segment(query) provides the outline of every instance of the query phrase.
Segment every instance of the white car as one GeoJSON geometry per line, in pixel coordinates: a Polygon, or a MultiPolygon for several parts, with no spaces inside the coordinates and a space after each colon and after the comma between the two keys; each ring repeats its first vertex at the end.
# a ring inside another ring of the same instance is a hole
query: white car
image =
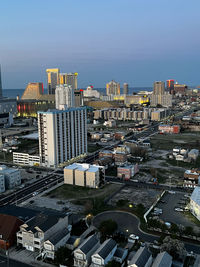
{"type": "Polygon", "coordinates": [[[36,191],[36,192],[33,193],[32,196],[35,196],[39,194],[40,193],[36,191]]]}
{"type": "Polygon", "coordinates": [[[175,211],[182,212],[183,212],[183,209],[179,208],[175,208],[175,211]]]}
{"type": "Polygon", "coordinates": [[[129,239],[135,240],[139,240],[139,236],[133,235],[135,234],[130,234],[129,237],[129,239]]]}

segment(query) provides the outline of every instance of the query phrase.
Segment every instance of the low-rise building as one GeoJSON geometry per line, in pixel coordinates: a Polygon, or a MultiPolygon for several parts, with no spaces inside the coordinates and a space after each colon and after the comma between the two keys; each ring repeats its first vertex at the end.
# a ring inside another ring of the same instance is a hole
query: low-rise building
{"type": "Polygon", "coordinates": [[[5,182],[5,188],[8,189],[12,189],[21,184],[21,177],[20,170],[15,168],[8,168],[8,167],[4,165],[0,165],[0,174],[4,176],[5,182]]]}
{"type": "Polygon", "coordinates": [[[172,265],[172,256],[171,256],[165,251],[160,253],[156,256],[156,257],[153,263],[152,267],[171,267],[172,265]]]}
{"type": "Polygon", "coordinates": [[[38,155],[33,155],[26,153],[13,152],[13,163],[21,165],[38,166],[40,165],[41,161],[40,156],[38,155]]]}
{"type": "Polygon", "coordinates": [[[20,230],[17,233],[17,244],[20,245],[26,249],[30,251],[42,251],[44,247],[44,242],[48,240],[52,237],[56,235],[61,229],[66,229],[68,226],[68,216],[63,217],[53,216],[48,216],[43,214],[39,214],[20,226],[20,230]]]}
{"type": "Polygon", "coordinates": [[[100,182],[104,180],[105,173],[104,172],[104,168],[103,166],[99,166],[87,164],[86,163],[82,164],[75,163],[73,164],[68,166],[64,168],[64,183],[73,185],[82,186],[93,188],[98,188],[100,183],[100,182]]]}
{"type": "Polygon", "coordinates": [[[116,121],[114,120],[109,120],[104,122],[104,126],[111,127],[115,127],[116,125],[116,121]]]}
{"type": "Polygon", "coordinates": [[[200,187],[196,187],[193,192],[190,198],[190,210],[193,215],[200,221],[200,187]]]}
{"type": "Polygon", "coordinates": [[[152,256],[148,249],[145,247],[140,247],[134,255],[130,261],[128,265],[128,267],[150,267],[152,263],[152,256]]]}
{"type": "Polygon", "coordinates": [[[22,223],[24,222],[16,217],[10,215],[0,214],[0,248],[4,250],[7,250],[13,245],[16,240],[16,233],[19,229],[20,225],[24,224],[22,223]]]}
{"type": "Polygon", "coordinates": [[[105,240],[101,245],[91,257],[92,262],[91,267],[101,267],[105,266],[108,262],[113,260],[114,255],[117,248],[117,243],[112,239],[107,239],[109,240],[105,240]]]}
{"type": "Polygon", "coordinates": [[[126,153],[114,153],[114,158],[116,166],[117,165],[123,165],[127,163],[127,161],[128,157],[126,153]]]}
{"type": "Polygon", "coordinates": [[[100,151],[99,154],[100,159],[102,156],[102,158],[106,157],[113,158],[113,151],[109,150],[102,150],[104,151],[100,151]]]}
{"type": "Polygon", "coordinates": [[[138,164],[134,164],[136,165],[129,165],[121,166],[117,168],[117,177],[121,179],[128,180],[132,177],[137,173],[139,172],[139,169],[138,164]]]}
{"type": "Polygon", "coordinates": [[[55,234],[51,235],[48,239],[44,241],[44,246],[42,254],[44,258],[48,258],[54,260],[55,256],[55,252],[61,247],[64,246],[70,237],[70,232],[66,226],[64,229],[58,230],[55,234]]]}
{"type": "Polygon", "coordinates": [[[114,138],[117,140],[124,140],[126,134],[123,132],[117,132],[114,134],[114,138]]]}
{"type": "Polygon", "coordinates": [[[94,140],[100,140],[102,138],[103,134],[101,133],[91,133],[91,139],[94,140]]]}
{"type": "Polygon", "coordinates": [[[118,247],[115,252],[113,259],[117,262],[121,264],[123,263],[128,254],[128,249],[126,249],[118,247]]]}
{"type": "Polygon", "coordinates": [[[90,265],[91,261],[91,257],[93,253],[97,250],[100,245],[99,239],[98,239],[96,235],[91,235],[93,236],[89,236],[76,250],[75,248],[74,255],[74,266],[81,267],[85,267],[90,265]]]}
{"type": "Polygon", "coordinates": [[[118,145],[115,149],[114,147],[114,152],[117,153],[124,153],[129,154],[130,152],[130,148],[125,145],[118,145]]]}
{"type": "Polygon", "coordinates": [[[171,133],[176,134],[180,133],[180,125],[165,125],[161,124],[160,126],[159,124],[158,130],[162,133],[171,133]]]}
{"type": "Polygon", "coordinates": [[[196,161],[198,156],[199,156],[199,150],[197,149],[191,149],[188,153],[188,158],[190,158],[195,161],[196,161]]]}
{"type": "Polygon", "coordinates": [[[196,187],[199,183],[200,176],[200,172],[198,170],[194,169],[192,170],[186,170],[184,174],[184,181],[183,186],[186,187],[192,188],[196,187]]]}

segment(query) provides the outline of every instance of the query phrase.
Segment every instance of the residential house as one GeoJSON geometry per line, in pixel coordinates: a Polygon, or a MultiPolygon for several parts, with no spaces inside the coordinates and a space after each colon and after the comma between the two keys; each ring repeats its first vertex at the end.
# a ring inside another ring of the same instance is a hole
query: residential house
{"type": "Polygon", "coordinates": [[[65,228],[60,230],[54,234],[52,235],[45,241],[44,242],[43,257],[52,259],[53,261],[55,257],[55,252],[61,247],[65,245],[67,241],[70,237],[70,232],[66,226],[65,228]]]}
{"type": "Polygon", "coordinates": [[[153,263],[152,267],[171,267],[172,265],[172,257],[165,251],[160,253],[159,253],[155,259],[153,263]]]}
{"type": "Polygon", "coordinates": [[[24,222],[16,217],[9,215],[4,214],[0,214],[0,248],[4,250],[6,250],[12,246],[16,240],[16,232],[19,230],[20,224],[21,226],[24,222]]]}
{"type": "Polygon", "coordinates": [[[89,266],[89,265],[91,261],[91,255],[97,250],[100,245],[99,239],[98,239],[96,235],[91,235],[93,236],[89,236],[74,252],[74,266],[80,267],[84,267],[89,266]]]}
{"type": "Polygon", "coordinates": [[[152,256],[148,249],[145,247],[140,247],[136,253],[130,261],[128,267],[150,267],[152,263],[152,256]]]}
{"type": "Polygon", "coordinates": [[[108,262],[113,260],[114,255],[117,248],[117,243],[112,239],[106,239],[101,245],[92,256],[91,258],[92,262],[91,267],[101,267],[105,266],[108,262]]]}
{"type": "Polygon", "coordinates": [[[128,254],[128,249],[126,249],[118,247],[115,252],[114,257],[113,257],[115,261],[120,263],[121,264],[123,263],[128,254]]]}
{"type": "Polygon", "coordinates": [[[54,235],[59,231],[68,227],[68,216],[62,217],[55,216],[50,216],[41,213],[41,214],[37,215],[31,219],[20,226],[20,231],[17,232],[17,244],[20,245],[30,251],[35,251],[37,250],[42,251],[44,246],[44,242],[46,241],[54,235]]]}

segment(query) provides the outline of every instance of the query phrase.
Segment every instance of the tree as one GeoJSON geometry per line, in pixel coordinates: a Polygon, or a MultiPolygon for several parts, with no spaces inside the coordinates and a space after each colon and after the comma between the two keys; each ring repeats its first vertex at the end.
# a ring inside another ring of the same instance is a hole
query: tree
{"type": "Polygon", "coordinates": [[[180,259],[184,260],[185,257],[187,253],[184,246],[184,243],[183,243],[176,239],[172,239],[171,237],[167,236],[163,241],[163,243],[160,248],[161,250],[161,252],[166,251],[175,259],[180,259]]]}
{"type": "Polygon", "coordinates": [[[117,230],[118,226],[116,222],[110,219],[108,220],[102,221],[99,227],[99,230],[104,237],[108,235],[110,236],[111,235],[117,230]]]}
{"type": "Polygon", "coordinates": [[[193,232],[193,228],[191,226],[187,226],[184,231],[184,234],[189,235],[193,235],[194,233],[193,232]]]}

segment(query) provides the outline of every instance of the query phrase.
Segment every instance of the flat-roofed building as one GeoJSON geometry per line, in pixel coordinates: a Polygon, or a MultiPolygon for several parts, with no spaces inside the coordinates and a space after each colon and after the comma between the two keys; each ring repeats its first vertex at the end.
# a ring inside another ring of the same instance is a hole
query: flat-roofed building
{"type": "Polygon", "coordinates": [[[65,184],[69,184],[79,186],[94,188],[98,188],[100,183],[100,182],[104,180],[105,173],[104,172],[104,167],[102,166],[91,165],[86,163],[82,164],[75,163],[73,164],[68,166],[64,168],[64,182],[65,184]]]}
{"type": "Polygon", "coordinates": [[[0,165],[0,174],[4,175],[5,183],[5,188],[8,189],[12,189],[21,184],[21,174],[19,169],[13,168],[8,168],[8,167],[4,165],[0,165]]]}

